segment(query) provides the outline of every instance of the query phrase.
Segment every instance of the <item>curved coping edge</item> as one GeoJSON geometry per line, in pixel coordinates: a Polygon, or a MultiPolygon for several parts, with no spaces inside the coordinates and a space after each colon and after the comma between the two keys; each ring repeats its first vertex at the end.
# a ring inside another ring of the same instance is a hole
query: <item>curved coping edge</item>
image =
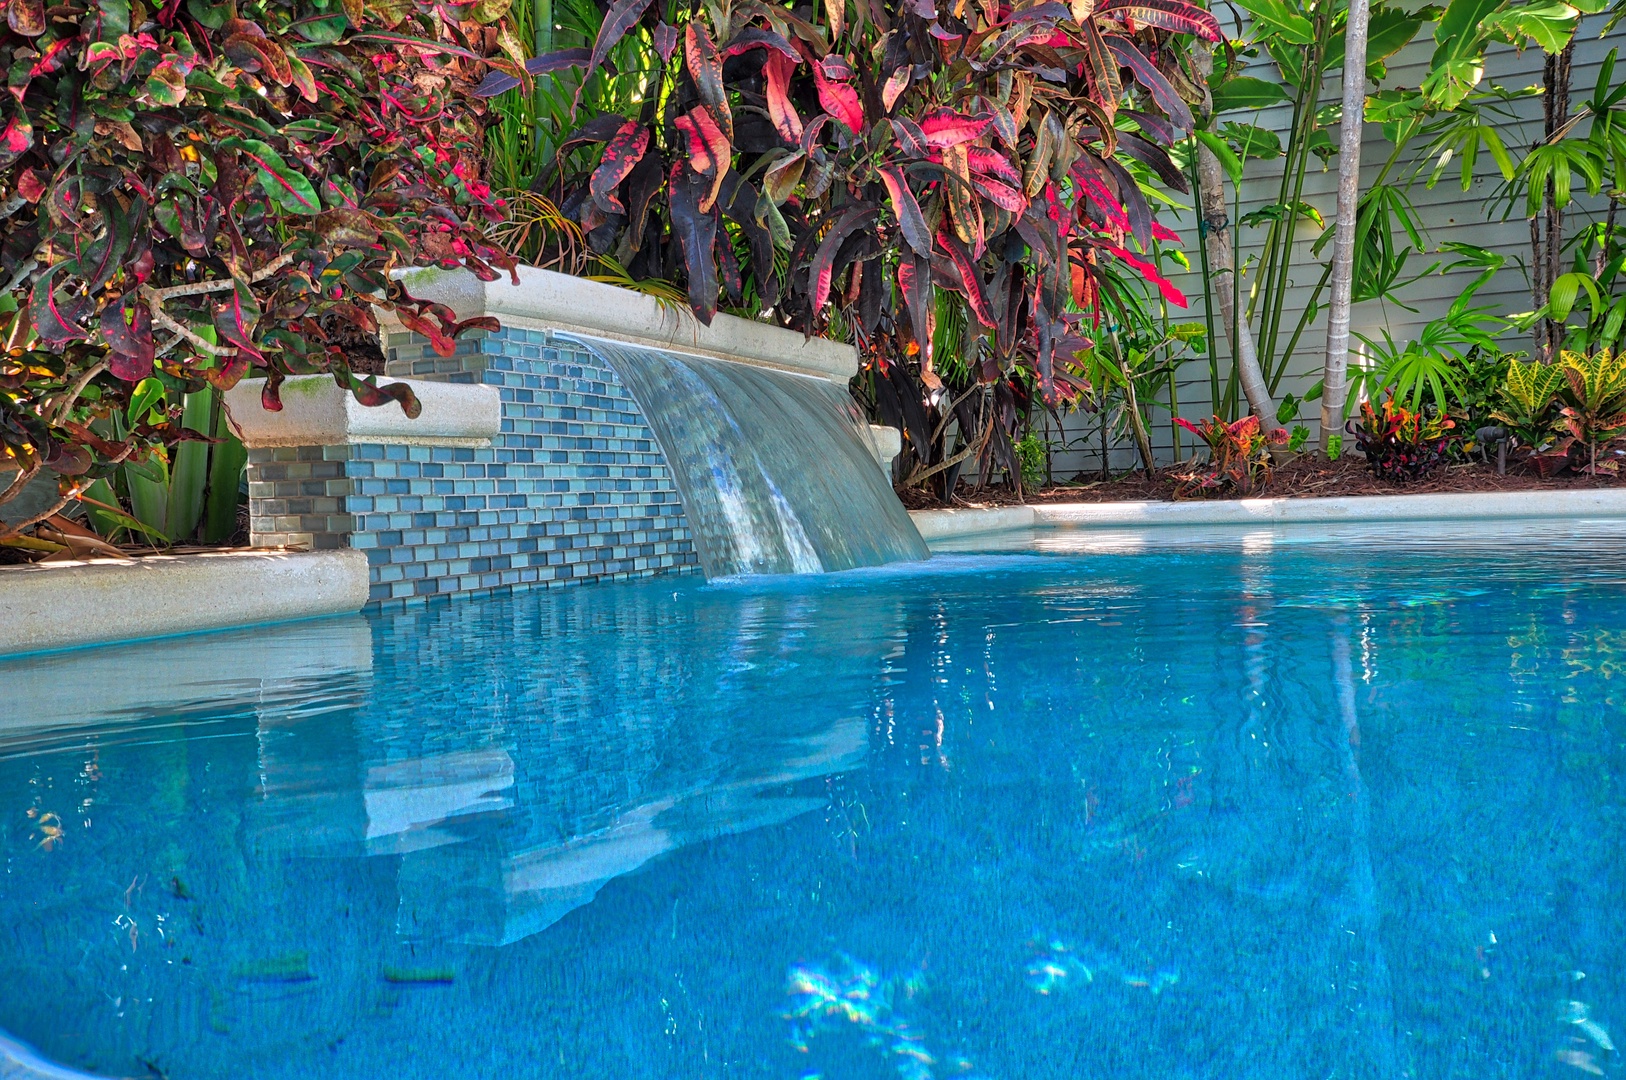
{"type": "Polygon", "coordinates": [[[0,605],[10,617],[0,621],[0,656],[9,657],[127,641],[294,620],[359,611],[369,600],[369,568],[365,551],[340,549],[310,552],[245,551],[150,556],[131,560],[102,559],[56,563],[39,563],[0,569],[0,605]]]}
{"type": "Polygon", "coordinates": [[[1132,526],[1231,525],[1497,519],[1531,519],[1626,515],[1626,488],[1610,489],[1327,497],[1283,497],[1255,499],[1177,502],[1148,501],[1053,503],[1026,506],[913,511],[911,515],[922,535],[929,541],[1027,528],[1080,528],[1132,526]]]}

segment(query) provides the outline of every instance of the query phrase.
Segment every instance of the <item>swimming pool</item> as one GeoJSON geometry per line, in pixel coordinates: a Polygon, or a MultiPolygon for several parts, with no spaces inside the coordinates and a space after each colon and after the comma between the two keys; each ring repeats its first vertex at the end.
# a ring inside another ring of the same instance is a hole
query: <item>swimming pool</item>
{"type": "Polygon", "coordinates": [[[705,584],[695,577],[549,591],[0,664],[14,713],[0,717],[0,1027],[63,1066],[113,1075],[175,1077],[1039,1077],[1524,1077],[1618,1072],[1611,1034],[1625,1030],[1626,541],[1617,525],[1432,534],[1268,531],[982,540],[1020,552],[954,554],[887,571],[705,584]]]}

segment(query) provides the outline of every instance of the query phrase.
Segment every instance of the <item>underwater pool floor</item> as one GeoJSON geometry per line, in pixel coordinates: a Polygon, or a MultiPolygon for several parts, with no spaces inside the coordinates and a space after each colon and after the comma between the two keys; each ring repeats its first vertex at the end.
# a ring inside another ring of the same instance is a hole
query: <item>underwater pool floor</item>
{"type": "Polygon", "coordinates": [[[1162,538],[983,540],[1020,551],[943,554],[927,564],[822,577],[704,583],[696,576],[526,594],[0,663],[0,680],[31,712],[0,716],[0,1029],[65,1067],[106,1075],[193,1078],[693,1077],[878,1078],[1588,1077],[1623,1070],[1613,1039],[1626,1036],[1626,531],[1606,522],[1498,537],[1480,529],[1162,534],[1162,538]]]}

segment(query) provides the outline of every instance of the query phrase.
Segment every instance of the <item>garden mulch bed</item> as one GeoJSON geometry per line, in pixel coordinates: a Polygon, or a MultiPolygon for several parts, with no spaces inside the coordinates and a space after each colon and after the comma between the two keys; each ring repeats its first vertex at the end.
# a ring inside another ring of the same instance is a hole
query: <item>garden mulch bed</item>
{"type": "MultiPolygon", "coordinates": [[[[1368,470],[1363,459],[1347,457],[1334,463],[1306,454],[1277,466],[1264,490],[1255,490],[1254,497],[1315,497],[1494,492],[1529,490],[1573,490],[1626,486],[1626,476],[1565,475],[1543,479],[1530,469],[1510,464],[1506,475],[1498,475],[1494,466],[1474,462],[1451,465],[1415,483],[1398,485],[1375,478],[1368,470]]],[[[910,510],[1074,502],[1175,501],[1171,467],[1149,475],[1138,470],[1103,481],[1093,477],[1017,495],[1009,485],[993,485],[976,492],[962,481],[951,503],[944,503],[935,493],[921,488],[897,488],[899,497],[910,510]]]]}

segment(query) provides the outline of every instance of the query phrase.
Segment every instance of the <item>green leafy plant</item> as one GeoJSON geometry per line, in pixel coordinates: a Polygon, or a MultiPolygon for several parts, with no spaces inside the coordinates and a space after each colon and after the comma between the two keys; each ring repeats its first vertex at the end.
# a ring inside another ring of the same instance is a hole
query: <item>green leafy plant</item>
{"type": "Polygon", "coordinates": [[[1626,432],[1626,355],[1603,351],[1590,355],[1565,350],[1561,355],[1560,368],[1564,382],[1561,392],[1560,429],[1564,437],[1560,440],[1559,449],[1580,448],[1588,461],[1583,471],[1595,474],[1598,470],[1598,452],[1626,432]]]}
{"type": "Polygon", "coordinates": [[[1524,362],[1514,359],[1508,365],[1505,383],[1498,391],[1499,407],[1490,417],[1506,426],[1509,436],[1520,446],[1532,453],[1539,452],[1552,443],[1557,407],[1557,392],[1565,382],[1562,367],[1534,362],[1524,362]]]}
{"type": "Polygon", "coordinates": [[[1372,472],[1380,478],[1397,483],[1406,483],[1420,479],[1445,463],[1454,420],[1432,407],[1417,411],[1408,410],[1391,396],[1385,399],[1381,408],[1375,408],[1370,400],[1361,402],[1359,418],[1346,423],[1346,430],[1355,436],[1357,448],[1363,453],[1372,472]]]}
{"type": "Polygon", "coordinates": [[[1046,478],[1050,451],[1048,446],[1035,432],[1031,430],[1015,442],[1014,449],[1019,462],[1022,481],[1025,487],[1035,488],[1043,484],[1046,478]]]}
{"type": "MultiPolygon", "coordinates": [[[[444,308],[411,300],[389,276],[400,265],[465,266],[489,281],[514,261],[484,234],[506,211],[480,178],[482,132],[471,87],[490,67],[525,74],[498,42],[499,3],[456,9],[410,0],[373,7],[325,0],[200,0],[151,7],[128,0],[72,0],[49,11],[23,0],[10,6],[3,42],[11,59],[10,93],[0,105],[0,174],[4,180],[0,267],[20,310],[0,316],[0,457],[16,472],[0,493],[3,502],[43,468],[62,478],[60,509],[125,463],[157,474],[166,460],[172,492],[193,489],[201,458],[184,444],[213,438],[200,393],[225,389],[253,371],[268,375],[264,405],[279,408],[278,384],[289,373],[329,372],[366,405],[394,402],[414,416],[418,405],[404,384],[382,385],[353,373],[343,340],[377,330],[376,310],[386,309],[448,356],[465,324],[444,308]],[[112,429],[138,387],[149,378],[163,383],[162,403],[112,429]]],[[[181,525],[192,518],[191,500],[182,500],[181,525]]]]}
{"type": "Polygon", "coordinates": [[[1229,493],[1246,496],[1262,488],[1268,481],[1270,470],[1270,446],[1288,444],[1290,436],[1283,428],[1264,430],[1257,417],[1251,414],[1230,423],[1216,416],[1197,424],[1179,417],[1175,422],[1198,437],[1209,448],[1209,460],[1206,467],[1192,467],[1174,473],[1176,498],[1229,493]]]}

